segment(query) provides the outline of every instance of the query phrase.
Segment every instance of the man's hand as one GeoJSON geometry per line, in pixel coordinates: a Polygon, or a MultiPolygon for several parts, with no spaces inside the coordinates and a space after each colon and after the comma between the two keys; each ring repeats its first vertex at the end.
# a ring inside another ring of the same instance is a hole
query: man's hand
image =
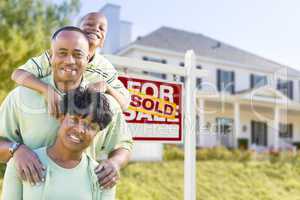
{"type": "Polygon", "coordinates": [[[17,172],[21,178],[22,180],[31,182],[29,183],[33,185],[34,185],[43,181],[44,181],[43,172],[45,169],[35,153],[25,145],[21,145],[16,151],[13,156],[14,161],[16,166],[17,172]]]}
{"type": "Polygon", "coordinates": [[[48,110],[49,114],[50,114],[56,118],[60,117],[59,116],[59,102],[61,98],[59,94],[50,86],[49,85],[46,91],[45,91],[43,95],[44,95],[48,103],[48,110]]]}
{"type": "Polygon", "coordinates": [[[106,92],[108,88],[108,84],[104,81],[99,81],[95,83],[93,83],[88,85],[88,89],[93,92],[101,92],[105,93],[106,92]]]}
{"type": "Polygon", "coordinates": [[[95,172],[98,178],[99,183],[101,187],[101,188],[106,189],[112,188],[117,182],[120,178],[120,174],[119,172],[120,168],[117,164],[112,161],[108,159],[109,160],[105,160],[102,162],[95,168],[95,172]]]}

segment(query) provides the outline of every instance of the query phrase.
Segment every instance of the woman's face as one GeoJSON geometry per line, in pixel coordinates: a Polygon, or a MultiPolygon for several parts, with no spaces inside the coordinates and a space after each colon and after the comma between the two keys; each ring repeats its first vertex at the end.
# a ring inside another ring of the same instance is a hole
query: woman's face
{"type": "Polygon", "coordinates": [[[77,115],[73,115],[67,114],[62,119],[58,137],[64,145],[67,148],[73,151],[82,151],[86,149],[91,143],[93,139],[97,133],[100,129],[97,123],[93,123],[90,116],[88,116],[84,118],[81,116],[77,115]]]}

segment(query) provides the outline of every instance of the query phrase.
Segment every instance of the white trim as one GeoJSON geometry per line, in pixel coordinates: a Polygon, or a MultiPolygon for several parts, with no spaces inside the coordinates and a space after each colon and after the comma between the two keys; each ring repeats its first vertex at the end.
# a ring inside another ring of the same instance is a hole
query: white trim
{"type": "MultiPolygon", "coordinates": [[[[112,63],[112,64],[122,68],[127,68],[147,71],[150,72],[164,73],[168,74],[172,73],[173,74],[182,76],[186,76],[186,73],[185,68],[179,67],[174,65],[157,63],[153,62],[145,61],[135,58],[121,57],[122,56],[108,55],[108,54],[104,56],[112,63]]],[[[208,74],[206,70],[194,70],[194,74],[198,77],[208,76],[206,75],[208,74]]]]}
{"type": "MultiPolygon", "coordinates": [[[[278,68],[262,65],[252,65],[242,64],[235,62],[219,59],[210,58],[202,56],[196,55],[196,60],[202,62],[200,61],[208,62],[213,64],[217,64],[230,66],[238,68],[243,69],[253,70],[265,73],[277,73],[278,70],[281,70],[289,67],[283,66],[278,66],[278,68]]],[[[183,58],[184,57],[184,53],[163,49],[152,47],[145,46],[143,45],[131,44],[117,52],[116,54],[119,55],[123,55],[133,49],[141,50],[150,51],[157,53],[161,53],[171,55],[169,56],[174,56],[183,58]]],[[[289,77],[291,77],[295,79],[300,80],[300,76],[294,76],[290,74],[289,77]]],[[[280,74],[281,73],[277,74],[280,75],[280,74]]]]}

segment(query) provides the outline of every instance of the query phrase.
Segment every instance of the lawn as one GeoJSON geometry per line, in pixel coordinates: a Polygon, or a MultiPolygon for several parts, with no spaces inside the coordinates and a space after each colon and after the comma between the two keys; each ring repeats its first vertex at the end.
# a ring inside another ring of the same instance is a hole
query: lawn
{"type": "MultiPolygon", "coordinates": [[[[232,152],[222,149],[218,149],[210,151],[204,150],[199,153],[199,159],[205,159],[197,161],[197,183],[196,188],[197,196],[197,200],[300,200],[300,168],[299,155],[290,158],[286,155],[280,159],[262,159],[259,161],[250,159],[249,154],[238,153],[234,151],[232,152]]],[[[117,200],[183,200],[183,168],[182,151],[177,149],[168,149],[164,157],[166,161],[160,162],[132,162],[122,171],[117,193],[117,200]]],[[[0,174],[3,174],[3,167],[0,167],[0,174]]],[[[2,178],[0,178],[0,187],[2,184],[2,178]]]]}
{"type": "MultiPolygon", "coordinates": [[[[300,200],[300,164],[282,163],[272,163],[265,161],[251,161],[247,162],[225,161],[197,161],[197,200],[289,200],[300,200]]],[[[122,172],[122,180],[119,184],[117,194],[119,200],[130,200],[134,199],[139,200],[179,200],[183,199],[183,161],[168,161],[159,163],[132,163],[122,172]]]]}

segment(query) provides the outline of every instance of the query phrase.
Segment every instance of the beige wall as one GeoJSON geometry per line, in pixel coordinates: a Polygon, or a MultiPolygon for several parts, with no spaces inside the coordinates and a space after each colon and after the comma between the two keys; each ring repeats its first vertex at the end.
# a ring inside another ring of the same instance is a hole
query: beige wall
{"type": "MultiPolygon", "coordinates": [[[[267,122],[268,124],[268,144],[269,146],[274,143],[273,130],[272,120],[273,118],[273,110],[270,108],[255,107],[253,111],[249,106],[245,105],[241,105],[240,110],[240,127],[239,138],[246,138],[249,140],[249,144],[251,144],[251,120],[267,122]],[[244,130],[243,127],[247,127],[244,130]]],[[[206,125],[208,121],[212,126],[209,130],[205,130],[205,133],[208,134],[215,135],[215,129],[213,126],[216,122],[216,117],[223,117],[230,118],[234,120],[234,115],[233,106],[229,104],[224,104],[223,107],[219,104],[214,102],[209,102],[205,101],[205,109],[206,113],[204,118],[204,125],[206,125]]],[[[300,141],[300,113],[293,112],[295,113],[287,113],[281,112],[281,123],[293,123],[293,141],[300,141]]]]}

